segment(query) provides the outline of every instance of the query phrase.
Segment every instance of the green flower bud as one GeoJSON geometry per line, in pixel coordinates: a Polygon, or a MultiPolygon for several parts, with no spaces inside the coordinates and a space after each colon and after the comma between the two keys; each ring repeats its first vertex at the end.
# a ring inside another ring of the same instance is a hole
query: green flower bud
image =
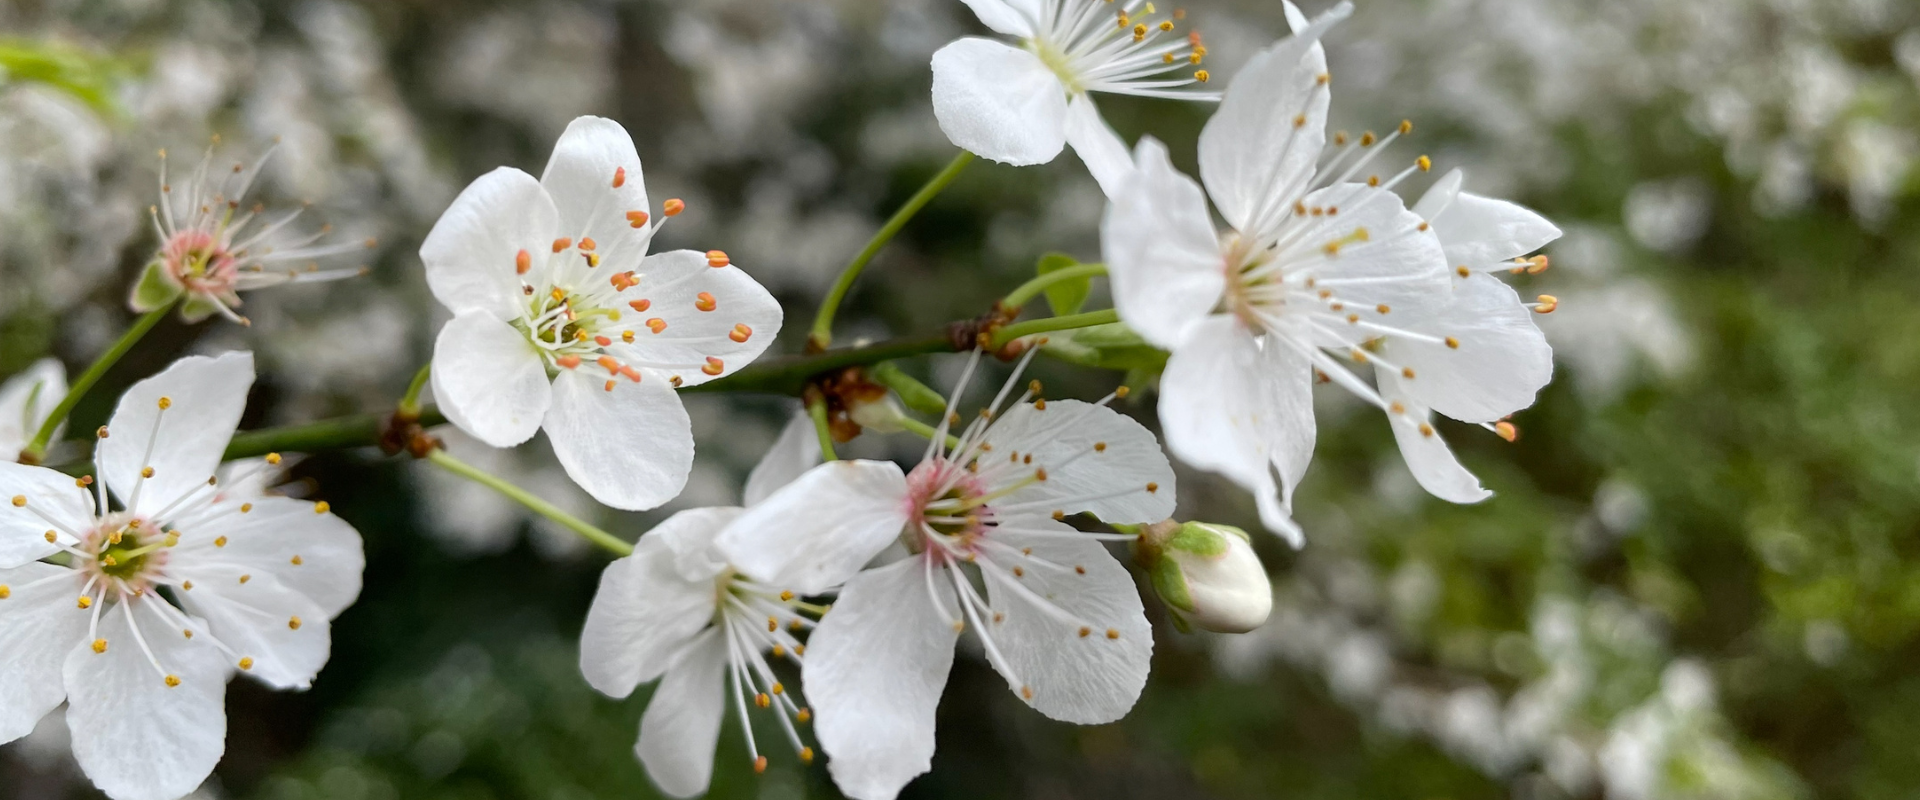
{"type": "Polygon", "coordinates": [[[1194,627],[1217,632],[1244,633],[1263,625],[1272,610],[1272,587],[1266,571],[1252,549],[1247,533],[1231,526],[1199,522],[1178,523],[1170,520],[1141,527],[1135,546],[1135,559],[1146,569],[1157,594],[1164,600],[1177,625],[1184,631],[1194,627]]]}
{"type": "Polygon", "coordinates": [[[167,269],[163,261],[156,259],[145,268],[134,288],[129,302],[134,311],[143,313],[164,307],[178,300],[185,288],[167,269]]]}

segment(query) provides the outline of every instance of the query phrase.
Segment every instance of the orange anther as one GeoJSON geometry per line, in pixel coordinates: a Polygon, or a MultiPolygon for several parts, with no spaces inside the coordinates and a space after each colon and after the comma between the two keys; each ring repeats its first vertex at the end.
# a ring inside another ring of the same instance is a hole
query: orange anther
{"type": "Polygon", "coordinates": [[[662,208],[665,215],[669,217],[676,216],[684,210],[685,206],[684,202],[676,197],[665,201],[662,208]]]}
{"type": "Polygon", "coordinates": [[[610,356],[602,356],[595,360],[599,365],[607,370],[612,374],[618,374],[621,366],[617,360],[610,356]]]}
{"type": "Polygon", "coordinates": [[[613,188],[619,188],[624,185],[626,178],[626,172],[624,167],[617,167],[614,174],[611,184],[613,188]]]}
{"type": "Polygon", "coordinates": [[[1514,442],[1517,438],[1519,433],[1516,426],[1509,422],[1505,421],[1501,421],[1494,424],[1495,431],[1500,437],[1509,442],[1514,442]]]}
{"type": "Polygon", "coordinates": [[[563,237],[554,240],[552,247],[553,252],[558,253],[564,251],[572,245],[572,239],[563,237]]]}
{"type": "Polygon", "coordinates": [[[632,228],[638,229],[646,226],[650,215],[645,211],[635,210],[626,212],[626,216],[632,228]]]}
{"type": "Polygon", "coordinates": [[[616,380],[608,379],[604,385],[604,390],[608,392],[613,392],[617,384],[616,380]]]}
{"type": "Polygon", "coordinates": [[[709,312],[714,311],[717,307],[717,301],[711,293],[702,291],[696,297],[695,307],[702,312],[709,312]]]}
{"type": "Polygon", "coordinates": [[[655,317],[647,320],[646,325],[654,334],[659,334],[667,328],[667,322],[663,319],[655,317]]]}
{"type": "Polygon", "coordinates": [[[530,270],[531,264],[531,254],[526,250],[521,248],[516,255],[516,270],[517,274],[525,274],[530,270]]]}
{"type": "Polygon", "coordinates": [[[581,360],[578,356],[572,355],[568,355],[560,357],[556,361],[557,365],[563,368],[570,369],[574,369],[580,364],[581,360]]]}
{"type": "Polygon", "coordinates": [[[719,358],[710,356],[706,358],[707,363],[702,368],[702,372],[711,376],[719,376],[724,370],[724,362],[719,358]]]}
{"type": "Polygon", "coordinates": [[[622,366],[620,370],[620,374],[628,379],[632,382],[637,383],[642,380],[642,374],[636,369],[630,366],[622,366]]]}
{"type": "Polygon", "coordinates": [[[641,299],[629,302],[629,306],[637,312],[646,312],[650,307],[650,300],[646,299],[641,299]]]}
{"type": "Polygon", "coordinates": [[[736,324],[730,333],[729,338],[737,343],[744,343],[748,341],[752,334],[752,329],[743,323],[736,324]]]}
{"type": "Polygon", "coordinates": [[[730,265],[730,260],[725,252],[718,250],[711,250],[706,253],[707,258],[707,262],[710,267],[719,268],[730,265]]]}
{"type": "Polygon", "coordinates": [[[603,335],[601,336],[595,336],[594,341],[599,345],[603,347],[611,345],[612,339],[603,335]]]}
{"type": "Polygon", "coordinates": [[[627,271],[610,276],[610,284],[616,288],[623,291],[638,285],[639,281],[635,277],[633,271],[627,271]]]}

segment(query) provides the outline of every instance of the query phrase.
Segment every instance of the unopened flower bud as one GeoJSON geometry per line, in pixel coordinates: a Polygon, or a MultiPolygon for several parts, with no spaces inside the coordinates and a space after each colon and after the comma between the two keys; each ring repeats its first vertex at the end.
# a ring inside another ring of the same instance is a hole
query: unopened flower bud
{"type": "Polygon", "coordinates": [[[864,429],[882,433],[893,433],[905,430],[902,422],[906,417],[904,410],[891,394],[883,392],[874,395],[850,398],[851,402],[848,411],[849,418],[864,429]]]}
{"type": "Polygon", "coordinates": [[[1225,633],[1245,633],[1261,626],[1272,610],[1272,590],[1268,575],[1254,552],[1246,532],[1231,526],[1199,522],[1178,523],[1170,520],[1143,527],[1135,546],[1136,559],[1147,569],[1154,587],[1183,631],[1190,627],[1225,633]]]}

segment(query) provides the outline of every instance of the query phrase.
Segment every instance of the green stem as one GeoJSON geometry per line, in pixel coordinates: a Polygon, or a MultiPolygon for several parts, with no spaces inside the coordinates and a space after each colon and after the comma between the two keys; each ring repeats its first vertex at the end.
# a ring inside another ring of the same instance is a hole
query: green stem
{"type": "MultiPolygon", "coordinates": [[[[272,452],[313,452],[379,445],[389,418],[386,414],[360,414],[306,424],[238,433],[230,442],[224,457],[228,460],[261,456],[272,452]]],[[[418,423],[425,428],[444,424],[447,420],[436,408],[429,406],[419,410],[418,423]]]]}
{"type": "MultiPolygon", "coordinates": [[[[937,428],[906,416],[899,421],[903,428],[923,438],[930,440],[939,433],[937,428]]],[[[948,448],[956,448],[959,443],[959,437],[949,434],[945,437],[948,448]]]]}
{"type": "Polygon", "coordinates": [[[574,531],[593,543],[619,556],[631,555],[634,549],[630,544],[597,527],[580,520],[516,485],[480,470],[450,455],[443,449],[435,449],[426,457],[429,461],[450,472],[485,486],[537,513],[574,531]]]}
{"type": "Polygon", "coordinates": [[[838,307],[867,264],[887,242],[896,235],[915,214],[953,181],[974,158],[973,153],[962,150],[948,165],[935,175],[893,215],[872,238],[861,252],[845,266],[816,315],[809,339],[809,347],[813,350],[823,350],[831,344],[833,320],[838,307]]]}
{"type": "Polygon", "coordinates": [[[146,313],[105,352],[95,360],[70,387],[67,393],[43,423],[21,456],[36,463],[43,457],[54,434],[82,398],[105,373],[171,311],[175,304],[171,303],[146,313]]]}
{"type": "Polygon", "coordinates": [[[828,411],[826,402],[824,398],[818,398],[808,401],[806,407],[809,415],[814,425],[818,438],[823,460],[828,461],[838,460],[828,420],[828,411]]]}
{"type": "Polygon", "coordinates": [[[952,352],[954,347],[945,335],[914,339],[894,340],[863,347],[845,348],[814,354],[764,359],[724,378],[680,390],[684,392],[754,392],[799,395],[809,379],[824,373],[849,366],[861,366],[894,359],[940,352],[952,352]]]}
{"type": "Polygon", "coordinates": [[[1031,320],[1008,325],[997,330],[991,340],[990,348],[996,350],[1012,340],[1026,336],[1053,331],[1090,327],[1120,321],[1115,309],[1105,309],[1097,311],[1031,320]]]}
{"type": "Polygon", "coordinates": [[[398,404],[398,409],[402,414],[417,418],[420,412],[419,397],[429,381],[431,372],[431,361],[418,370],[405,393],[398,404]]]}
{"type": "Polygon", "coordinates": [[[1105,264],[1082,264],[1057,270],[1036,276],[1014,290],[1002,300],[1002,307],[1009,309],[1019,308],[1054,284],[1069,280],[1102,276],[1108,274],[1105,264]]]}

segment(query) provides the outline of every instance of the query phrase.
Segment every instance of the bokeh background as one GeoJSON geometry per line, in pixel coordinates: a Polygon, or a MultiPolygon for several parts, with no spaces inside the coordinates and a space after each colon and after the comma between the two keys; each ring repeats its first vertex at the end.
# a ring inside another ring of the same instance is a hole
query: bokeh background
{"type": "MultiPolygon", "coordinates": [[[[1920,796],[1920,212],[1920,7],[1905,0],[1371,0],[1329,37],[1336,128],[1418,126],[1395,152],[1467,169],[1470,190],[1522,200],[1563,225],[1550,272],[1515,280],[1562,303],[1542,324],[1556,345],[1558,374],[1511,444],[1462,425],[1443,431],[1498,496],[1467,508],[1428,499],[1410,479],[1376,413],[1325,392],[1318,454],[1297,503],[1311,543],[1300,553],[1261,539],[1278,597],[1273,621],[1249,636],[1179,635],[1158,612],[1154,677],[1133,715],[1116,725],[1074,728],[1030,713],[978,659],[961,658],[941,709],[935,770],[906,789],[906,798],[1908,798],[1920,796]]],[[[247,295],[253,326],[164,324],[77,410],[76,431],[103,420],[118,389],[190,351],[254,348],[264,369],[248,427],[389,407],[428,352],[438,317],[413,253],[438,213],[467,180],[501,163],[536,171],[569,118],[593,112],[621,120],[638,139],[652,196],[687,199],[664,244],[723,249],[788,303],[787,353],[831,276],[887,214],[952,155],[928,104],[929,54],[978,26],[958,0],[6,0],[0,3],[0,376],[51,353],[77,371],[126,326],[125,287],[155,244],[146,216],[162,146],[182,169],[218,134],[217,166],[279,145],[258,199],[314,205],[309,221],[346,237],[379,236],[366,279],[247,295]]],[[[646,798],[652,790],[630,752],[645,694],[620,702],[597,695],[577,676],[575,639],[604,558],[478,489],[368,450],[306,459],[289,491],[322,495],[367,538],[367,592],[334,626],[334,659],[310,692],[289,695],[234,682],[228,752],[204,799],[646,798]]],[[[843,340],[923,333],[982,311],[1053,249],[1096,260],[1100,192],[1070,155],[1043,169],[976,164],[877,260],[842,317],[843,340]]],[[[790,409],[780,398],[690,397],[700,455],[681,507],[727,503],[790,409]]],[[[0,797],[89,798],[56,713],[30,738],[0,749],[0,797]]],[[[823,770],[776,751],[767,775],[753,775],[731,719],[720,744],[715,798],[838,797],[823,770]]],[[[1285,31],[1277,0],[1192,0],[1218,76],[1285,31]]],[[[497,453],[450,436],[450,448],[630,537],[663,517],[596,512],[539,448],[497,453]]],[[[1110,98],[1102,106],[1122,133],[1159,135],[1188,169],[1205,107],[1110,98]]],[[[1222,482],[1181,474],[1183,516],[1252,524],[1251,503],[1222,482]]],[[[1039,360],[1053,396],[1104,394],[1122,376],[1039,360]]],[[[867,436],[853,450],[873,457],[916,445],[867,436]]],[[[950,358],[908,365],[938,384],[954,373],[950,358]]]]}

